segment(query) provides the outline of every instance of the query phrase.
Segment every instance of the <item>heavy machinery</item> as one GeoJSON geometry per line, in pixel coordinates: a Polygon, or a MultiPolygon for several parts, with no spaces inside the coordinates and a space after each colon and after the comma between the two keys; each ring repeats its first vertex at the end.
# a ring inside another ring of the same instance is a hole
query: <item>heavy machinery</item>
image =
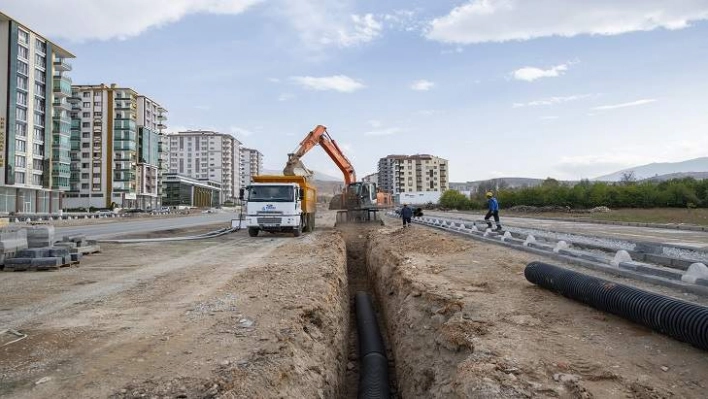
{"type": "Polygon", "coordinates": [[[315,216],[317,196],[316,187],[303,176],[258,175],[253,177],[253,183],[239,193],[240,199],[245,202],[245,224],[251,237],[257,236],[260,231],[274,232],[292,232],[295,237],[300,236],[302,232],[312,232],[315,227],[315,216]]]}
{"type": "Polygon", "coordinates": [[[375,183],[357,181],[353,166],[336,143],[330,136],[325,126],[317,125],[302,141],[294,152],[288,155],[288,160],[282,174],[289,176],[312,176],[312,172],[303,165],[301,158],[315,146],[320,145],[332,160],[343,173],[345,186],[341,195],[335,197],[332,202],[334,209],[338,209],[337,222],[348,221],[366,221],[377,220],[378,202],[379,193],[377,191],[375,183]]]}

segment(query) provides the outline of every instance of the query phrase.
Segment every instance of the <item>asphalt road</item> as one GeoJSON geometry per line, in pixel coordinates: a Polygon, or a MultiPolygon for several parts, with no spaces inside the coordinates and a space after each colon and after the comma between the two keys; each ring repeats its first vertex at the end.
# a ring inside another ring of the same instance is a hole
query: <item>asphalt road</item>
{"type": "Polygon", "coordinates": [[[234,213],[219,213],[215,214],[204,214],[195,216],[191,216],[167,218],[148,218],[131,221],[118,221],[111,223],[78,226],[62,227],[57,227],[55,230],[56,239],[61,239],[62,236],[68,235],[85,234],[88,239],[103,239],[131,233],[140,233],[170,229],[181,228],[186,228],[222,222],[224,222],[225,226],[230,226],[230,221],[239,216],[234,213]]]}
{"type": "MultiPolygon", "coordinates": [[[[528,228],[558,232],[613,238],[635,242],[643,242],[658,243],[704,249],[708,249],[708,232],[702,232],[682,230],[613,225],[540,219],[510,217],[506,217],[502,211],[500,215],[502,225],[511,227],[528,228]]],[[[426,216],[437,216],[451,218],[458,218],[471,221],[483,219],[483,215],[472,213],[425,211],[426,216]]]]}

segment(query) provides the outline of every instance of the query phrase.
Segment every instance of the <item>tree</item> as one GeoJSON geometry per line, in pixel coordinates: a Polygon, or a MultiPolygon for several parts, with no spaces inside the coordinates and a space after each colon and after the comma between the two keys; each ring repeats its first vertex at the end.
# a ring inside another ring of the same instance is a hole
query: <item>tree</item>
{"type": "Polygon", "coordinates": [[[463,194],[456,190],[446,190],[441,196],[439,202],[440,205],[446,208],[463,209],[471,209],[471,203],[470,199],[463,194]]]}
{"type": "Polygon", "coordinates": [[[637,180],[635,173],[632,169],[631,171],[627,171],[622,173],[620,180],[620,182],[624,185],[629,185],[634,184],[637,180]]]}

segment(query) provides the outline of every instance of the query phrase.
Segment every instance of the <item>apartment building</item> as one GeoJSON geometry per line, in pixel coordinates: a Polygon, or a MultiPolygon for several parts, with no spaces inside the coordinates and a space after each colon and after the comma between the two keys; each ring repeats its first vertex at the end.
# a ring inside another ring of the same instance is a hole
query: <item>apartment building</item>
{"type": "Polygon", "coordinates": [[[0,13],[0,213],[19,212],[55,212],[61,209],[61,192],[69,188],[70,164],[69,149],[70,122],[68,113],[69,106],[66,100],[71,94],[71,81],[67,73],[72,69],[67,59],[75,58],[72,54],[7,15],[0,13]]]}
{"type": "Polygon", "coordinates": [[[72,85],[71,105],[71,164],[70,189],[66,195],[66,208],[110,207],[114,204],[119,207],[128,208],[155,209],[160,203],[158,177],[160,136],[165,128],[166,110],[154,101],[130,88],[102,84],[98,85],[72,85]]]}
{"type": "Polygon", "coordinates": [[[262,174],[263,168],[263,155],[259,150],[248,148],[241,148],[242,155],[241,158],[242,160],[240,175],[242,188],[252,183],[252,177],[262,174]]]}
{"type": "Polygon", "coordinates": [[[364,182],[375,183],[379,188],[379,178],[378,173],[372,173],[374,174],[370,174],[363,177],[362,180],[364,182]]]}
{"type": "Polygon", "coordinates": [[[384,191],[394,194],[409,192],[421,192],[430,191],[443,192],[449,189],[448,161],[442,158],[426,154],[417,154],[415,155],[390,155],[379,160],[378,171],[379,186],[384,191]]]}
{"type": "Polygon", "coordinates": [[[221,203],[238,198],[239,191],[241,184],[239,170],[241,163],[241,142],[231,135],[212,131],[199,131],[185,131],[169,135],[169,173],[185,176],[204,181],[212,181],[221,183],[222,196],[221,203]]]}

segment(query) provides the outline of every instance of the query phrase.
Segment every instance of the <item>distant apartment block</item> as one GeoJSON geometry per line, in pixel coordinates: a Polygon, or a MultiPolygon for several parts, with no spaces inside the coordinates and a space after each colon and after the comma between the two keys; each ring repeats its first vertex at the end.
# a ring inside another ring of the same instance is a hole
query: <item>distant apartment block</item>
{"type": "Polygon", "coordinates": [[[241,182],[243,188],[251,183],[253,175],[254,176],[260,175],[263,170],[263,154],[257,150],[249,148],[242,148],[241,182]]]}
{"type": "Polygon", "coordinates": [[[71,94],[71,81],[67,73],[72,69],[66,59],[75,58],[72,54],[7,15],[0,13],[0,213],[19,212],[56,212],[62,208],[62,192],[70,188],[70,159],[69,155],[70,133],[69,105],[67,99],[71,94]]]}
{"type": "Polygon", "coordinates": [[[240,187],[241,143],[231,135],[212,131],[204,131],[198,130],[180,132],[169,135],[169,173],[181,175],[205,182],[211,181],[220,183],[222,197],[219,202],[237,199],[240,187]]]}
{"type": "Polygon", "coordinates": [[[155,209],[161,205],[159,181],[160,153],[160,137],[166,127],[166,109],[156,102],[130,88],[101,84],[97,85],[73,85],[70,99],[71,105],[71,166],[70,189],[66,195],[66,208],[90,207],[105,208],[114,204],[119,207],[128,208],[155,209]]]}
{"type": "Polygon", "coordinates": [[[378,169],[378,179],[379,187],[384,191],[393,194],[397,194],[407,192],[418,192],[433,191],[442,192],[449,189],[448,161],[442,158],[426,154],[417,154],[415,155],[390,155],[379,160],[378,169]]]}
{"type": "Polygon", "coordinates": [[[377,173],[372,173],[374,174],[370,174],[363,177],[362,180],[364,182],[375,183],[379,188],[379,174],[377,173]]]}

